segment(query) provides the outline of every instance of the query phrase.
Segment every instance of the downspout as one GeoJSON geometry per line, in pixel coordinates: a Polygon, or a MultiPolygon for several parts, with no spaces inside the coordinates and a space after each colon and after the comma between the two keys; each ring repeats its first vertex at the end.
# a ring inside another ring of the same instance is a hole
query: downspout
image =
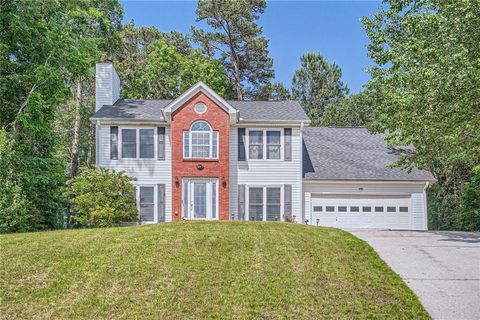
{"type": "Polygon", "coordinates": [[[304,208],[305,204],[305,195],[303,189],[303,136],[304,122],[302,121],[300,125],[300,170],[299,174],[300,182],[300,210],[301,216],[300,223],[303,224],[305,223],[305,212],[304,208]]]}
{"type": "Polygon", "coordinates": [[[424,203],[425,221],[425,230],[428,230],[428,211],[427,200],[426,189],[429,187],[430,183],[431,182],[427,181],[423,190],[424,196],[424,203]]]}

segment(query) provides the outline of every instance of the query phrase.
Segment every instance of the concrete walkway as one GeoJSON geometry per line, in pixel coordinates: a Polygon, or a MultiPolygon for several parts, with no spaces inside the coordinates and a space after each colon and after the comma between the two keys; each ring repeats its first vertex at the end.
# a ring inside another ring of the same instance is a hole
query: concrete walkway
{"type": "Polygon", "coordinates": [[[480,319],[480,233],[433,231],[426,232],[418,231],[361,230],[347,230],[356,236],[366,241],[377,251],[380,256],[394,271],[398,273],[407,284],[417,295],[422,303],[433,319],[480,319]]]}

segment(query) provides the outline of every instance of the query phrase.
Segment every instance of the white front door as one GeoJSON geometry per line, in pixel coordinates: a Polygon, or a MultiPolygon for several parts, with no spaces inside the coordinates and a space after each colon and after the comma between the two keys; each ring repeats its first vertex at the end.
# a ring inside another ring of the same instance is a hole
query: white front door
{"type": "Polygon", "coordinates": [[[214,220],[218,219],[218,183],[217,179],[187,179],[183,185],[188,190],[184,194],[187,201],[184,201],[184,206],[187,206],[186,210],[187,214],[186,218],[193,220],[214,220]]]}

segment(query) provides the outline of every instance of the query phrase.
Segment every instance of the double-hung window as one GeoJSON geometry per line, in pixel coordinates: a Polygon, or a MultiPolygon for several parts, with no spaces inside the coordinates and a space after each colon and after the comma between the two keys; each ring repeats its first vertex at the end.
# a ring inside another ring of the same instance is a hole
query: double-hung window
{"type": "Polygon", "coordinates": [[[195,121],[191,126],[189,131],[184,131],[183,137],[184,143],[184,158],[218,158],[218,131],[214,131],[207,122],[203,121],[195,121]]]}
{"type": "Polygon", "coordinates": [[[272,159],[281,160],[281,130],[249,130],[248,133],[249,159],[272,159]]]}
{"type": "Polygon", "coordinates": [[[135,129],[122,129],[121,131],[122,137],[121,135],[122,143],[122,158],[137,158],[137,130],[135,129]]]}
{"type": "Polygon", "coordinates": [[[249,220],[258,221],[280,221],[282,214],[282,198],[281,194],[282,188],[274,186],[265,187],[259,186],[253,186],[248,188],[248,214],[249,220]]]}
{"type": "Polygon", "coordinates": [[[266,152],[267,159],[280,159],[281,142],[281,138],[280,131],[266,131],[267,143],[267,154],[266,152]]]}
{"type": "Polygon", "coordinates": [[[140,147],[140,158],[154,158],[154,150],[155,146],[154,139],[154,129],[140,129],[139,131],[140,147]]]}
{"type": "Polygon", "coordinates": [[[155,157],[155,129],[144,129],[126,128],[121,129],[121,149],[122,158],[134,158],[150,159],[155,157]]]}

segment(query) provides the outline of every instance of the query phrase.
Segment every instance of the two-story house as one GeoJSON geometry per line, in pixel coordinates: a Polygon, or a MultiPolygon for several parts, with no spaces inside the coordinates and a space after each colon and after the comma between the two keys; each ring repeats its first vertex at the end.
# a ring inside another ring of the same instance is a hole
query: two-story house
{"type": "Polygon", "coordinates": [[[96,65],[96,114],[91,118],[96,124],[96,161],[98,166],[124,171],[129,175],[136,177],[137,199],[140,221],[152,223],[174,221],[185,219],[212,220],[294,221],[300,223],[341,227],[364,227],[407,229],[427,229],[425,188],[434,178],[427,171],[414,170],[409,173],[389,167],[397,158],[385,147],[382,137],[371,135],[363,128],[309,128],[310,121],[297,101],[226,101],[204,83],[198,83],[173,100],[120,100],[120,80],[111,62],[105,61],[96,65]]]}

